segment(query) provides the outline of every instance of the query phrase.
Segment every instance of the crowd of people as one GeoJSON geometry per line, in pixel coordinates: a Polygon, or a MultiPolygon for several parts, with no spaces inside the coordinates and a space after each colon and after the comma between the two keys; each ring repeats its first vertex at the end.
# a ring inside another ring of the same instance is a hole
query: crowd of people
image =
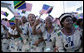
{"type": "MultiPolygon", "coordinates": [[[[59,25],[54,21],[52,20],[56,20],[50,15],[48,15],[45,20],[40,19],[42,18],[37,18],[37,16],[34,16],[36,15],[30,13],[27,18],[24,16],[21,17],[21,19],[15,19],[13,24],[9,24],[11,25],[8,27],[2,24],[1,25],[1,46],[2,52],[82,52],[83,50],[83,43],[82,45],[83,39],[83,19],[76,19],[72,14],[68,13],[64,13],[58,18],[60,22],[60,25],[59,25]]],[[[5,18],[0,21],[4,20],[5,21],[9,21],[9,20],[5,18]]],[[[16,15],[15,16],[16,18],[16,15]]]]}

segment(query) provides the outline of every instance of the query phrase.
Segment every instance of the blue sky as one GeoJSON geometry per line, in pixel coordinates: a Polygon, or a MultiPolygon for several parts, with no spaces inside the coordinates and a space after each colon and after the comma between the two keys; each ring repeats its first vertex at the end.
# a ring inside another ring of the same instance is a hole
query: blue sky
{"type": "MultiPolygon", "coordinates": [[[[62,13],[64,13],[64,9],[66,11],[65,12],[69,12],[76,11],[76,7],[77,8],[81,6],[83,6],[83,1],[64,1],[64,8],[63,10],[63,1],[25,1],[28,3],[32,3],[33,7],[32,6],[32,11],[30,12],[26,12],[26,14],[21,14],[22,16],[25,15],[27,18],[27,14],[31,13],[35,13],[34,14],[39,16],[39,12],[41,9],[43,5],[43,4],[47,4],[55,7],[53,9],[51,13],[51,14],[54,18],[58,18],[62,13]]],[[[13,7],[15,5],[13,5],[13,1],[5,1],[6,2],[12,4],[11,6],[13,7]]],[[[10,18],[8,17],[12,18],[14,16],[10,11],[11,17],[10,15],[7,17],[5,18],[10,18]]],[[[45,17],[48,15],[45,14],[40,18],[45,19],[45,17]]],[[[2,18],[5,16],[1,15],[1,19],[2,18]]],[[[22,11],[14,10],[20,12],[22,11]]],[[[3,10],[4,11],[2,7],[1,10],[3,10]]],[[[7,10],[9,12],[6,8],[5,11],[7,10]]],[[[80,11],[83,12],[83,11],[84,10],[80,11]]],[[[3,2],[4,2],[4,1],[0,1],[3,2]]]]}

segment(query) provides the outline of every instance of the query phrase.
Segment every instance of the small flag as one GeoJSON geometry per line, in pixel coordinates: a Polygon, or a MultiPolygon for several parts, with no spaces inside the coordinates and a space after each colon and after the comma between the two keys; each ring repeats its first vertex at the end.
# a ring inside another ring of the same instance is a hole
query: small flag
{"type": "Polygon", "coordinates": [[[82,6],[76,9],[77,11],[82,10],[82,6]]]}
{"type": "Polygon", "coordinates": [[[14,17],[9,20],[13,21],[15,20],[15,17],[14,17]]]}
{"type": "Polygon", "coordinates": [[[26,11],[25,10],[21,10],[23,11],[21,12],[25,14],[26,11]]]}
{"type": "Polygon", "coordinates": [[[14,13],[15,19],[17,19],[21,17],[20,13],[14,13]]]}
{"type": "Polygon", "coordinates": [[[10,25],[15,25],[15,23],[14,22],[10,22],[10,25]]]}
{"type": "Polygon", "coordinates": [[[32,4],[30,3],[26,3],[26,8],[21,10],[27,11],[31,11],[32,9],[32,4]]]}
{"type": "Polygon", "coordinates": [[[22,9],[25,9],[26,8],[26,4],[25,1],[14,1],[14,8],[16,9],[20,9],[18,10],[22,9]]]}
{"type": "Polygon", "coordinates": [[[46,14],[49,13],[47,14],[51,13],[51,12],[53,8],[54,7],[44,4],[41,11],[40,10],[40,14],[46,14]]]}
{"type": "Polygon", "coordinates": [[[1,11],[1,14],[7,17],[9,14],[7,12],[1,11]]]}

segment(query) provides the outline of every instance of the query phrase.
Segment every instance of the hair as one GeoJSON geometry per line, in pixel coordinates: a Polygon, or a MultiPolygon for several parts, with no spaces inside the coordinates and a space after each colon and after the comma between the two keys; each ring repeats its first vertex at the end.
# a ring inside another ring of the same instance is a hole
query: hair
{"type": "Polygon", "coordinates": [[[52,22],[52,18],[48,17],[46,17],[45,21],[48,20],[51,24],[52,22]]]}
{"type": "Polygon", "coordinates": [[[36,19],[36,16],[35,15],[30,13],[28,16],[29,18],[29,15],[34,15],[36,19]]]}
{"type": "MultiPolygon", "coordinates": [[[[62,24],[67,17],[71,17],[72,19],[72,16],[65,16],[65,18],[64,16],[60,22],[61,27],[64,27],[63,24],[62,24]]],[[[65,13],[63,14],[58,18],[60,19],[63,15],[68,14],[72,15],[69,13],[65,13]]]]}
{"type": "Polygon", "coordinates": [[[72,19],[74,24],[77,20],[76,17],[73,17],[72,19]]]}
{"type": "Polygon", "coordinates": [[[6,18],[3,20],[8,21],[8,19],[6,18]]]}
{"type": "Polygon", "coordinates": [[[78,24],[76,25],[80,25],[80,23],[84,20],[82,19],[78,19],[76,23],[78,24]]]}
{"type": "Polygon", "coordinates": [[[50,14],[49,16],[53,19],[54,19],[50,14]]]}

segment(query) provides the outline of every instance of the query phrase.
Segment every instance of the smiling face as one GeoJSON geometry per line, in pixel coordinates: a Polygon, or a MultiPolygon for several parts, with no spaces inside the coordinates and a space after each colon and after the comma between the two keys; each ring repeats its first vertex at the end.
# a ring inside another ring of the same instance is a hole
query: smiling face
{"type": "Polygon", "coordinates": [[[34,23],[36,19],[35,15],[33,14],[29,14],[27,19],[29,19],[27,20],[31,23],[29,24],[34,24],[34,23]]]}
{"type": "Polygon", "coordinates": [[[73,22],[71,17],[67,17],[62,23],[64,27],[69,28],[71,28],[73,26],[73,22]]]}

